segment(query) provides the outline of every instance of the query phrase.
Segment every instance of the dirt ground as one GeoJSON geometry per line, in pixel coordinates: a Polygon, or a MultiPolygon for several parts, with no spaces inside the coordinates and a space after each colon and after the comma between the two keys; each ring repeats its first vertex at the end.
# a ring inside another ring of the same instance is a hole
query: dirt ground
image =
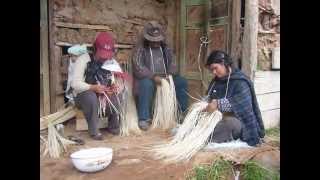
{"type": "MultiPolygon", "coordinates": [[[[152,144],[165,140],[170,136],[169,132],[158,130],[143,132],[142,136],[134,136],[126,137],[114,136],[103,130],[101,131],[105,136],[104,141],[95,141],[90,139],[88,133],[85,131],[79,132],[75,131],[75,126],[74,122],[69,122],[65,129],[65,135],[72,135],[80,137],[85,141],[84,145],[73,146],[69,148],[68,152],[63,155],[60,159],[53,159],[46,157],[40,157],[40,176],[41,180],[103,180],[109,179],[118,180],[179,180],[186,179],[186,175],[191,170],[194,165],[201,164],[206,164],[211,162],[222,154],[226,155],[225,150],[223,153],[215,152],[199,152],[188,162],[168,165],[158,160],[153,160],[149,152],[146,152],[146,148],[152,144]],[[83,173],[74,168],[69,157],[71,153],[84,148],[90,148],[92,147],[109,147],[113,148],[113,159],[110,165],[105,169],[99,172],[93,173],[83,173]]],[[[279,152],[269,145],[267,144],[250,151],[267,151],[274,153],[270,155],[267,155],[266,159],[277,165],[279,158],[279,152]]],[[[240,151],[227,153],[230,159],[238,158],[238,160],[244,159],[251,156],[248,150],[244,150],[240,151]]]]}

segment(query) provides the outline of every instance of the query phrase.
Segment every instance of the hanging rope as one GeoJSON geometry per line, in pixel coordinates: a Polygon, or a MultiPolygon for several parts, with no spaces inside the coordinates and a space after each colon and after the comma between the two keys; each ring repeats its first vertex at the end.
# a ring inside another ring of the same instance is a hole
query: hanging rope
{"type": "Polygon", "coordinates": [[[208,85],[204,82],[202,70],[201,65],[200,59],[202,50],[202,46],[203,46],[207,47],[208,43],[212,42],[210,41],[209,40],[207,36],[203,36],[201,37],[200,38],[200,43],[198,56],[197,60],[198,64],[198,68],[200,73],[201,81],[202,85],[206,88],[204,89],[207,89],[208,85]]]}

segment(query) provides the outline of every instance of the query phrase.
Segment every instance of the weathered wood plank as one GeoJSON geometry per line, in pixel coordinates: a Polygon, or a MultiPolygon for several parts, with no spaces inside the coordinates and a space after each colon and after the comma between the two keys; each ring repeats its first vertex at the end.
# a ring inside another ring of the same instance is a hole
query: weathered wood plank
{"type": "Polygon", "coordinates": [[[272,69],[276,70],[280,70],[280,47],[277,47],[273,49],[272,52],[272,69]]]}
{"type": "MultiPolygon", "coordinates": [[[[193,96],[195,98],[199,99],[204,96],[204,91],[205,91],[200,80],[190,80],[189,78],[188,83],[188,91],[189,95],[193,96]]],[[[189,97],[189,105],[194,104],[192,103],[196,102],[194,98],[189,97]]]]}
{"type": "Polygon", "coordinates": [[[181,22],[180,16],[179,16],[181,13],[181,0],[178,0],[177,3],[177,15],[176,20],[177,24],[176,25],[175,42],[175,47],[176,63],[179,73],[181,73],[181,47],[180,42],[182,37],[181,36],[180,28],[181,22]]]}
{"type": "Polygon", "coordinates": [[[84,115],[83,112],[78,109],[76,109],[76,129],[77,131],[81,131],[88,130],[88,126],[84,115]]]}
{"type": "Polygon", "coordinates": [[[262,113],[262,118],[264,123],[265,129],[266,129],[278,126],[280,122],[280,109],[273,109],[275,110],[264,111],[260,112],[262,113]]]}
{"type": "MultiPolygon", "coordinates": [[[[88,125],[84,115],[82,111],[78,109],[76,109],[76,130],[79,131],[87,131],[88,129],[88,125]]],[[[105,119],[100,119],[99,123],[99,127],[102,128],[106,128],[108,126],[108,122],[107,118],[103,118],[105,119]]]]}
{"type": "Polygon", "coordinates": [[[236,67],[239,67],[239,63],[238,60],[240,57],[240,47],[241,49],[240,42],[240,29],[241,7],[241,1],[239,0],[233,0],[232,3],[232,22],[230,23],[231,25],[231,35],[230,33],[231,39],[231,56],[233,59],[236,67]]]}
{"type": "Polygon", "coordinates": [[[48,46],[49,42],[48,35],[48,16],[47,1],[40,1],[41,3],[41,29],[40,27],[41,35],[41,39],[40,37],[41,43],[40,55],[41,61],[41,65],[40,74],[42,74],[42,85],[43,90],[42,99],[42,107],[43,107],[41,115],[45,115],[50,114],[50,96],[49,75],[49,51],[48,46]]]}
{"type": "Polygon", "coordinates": [[[143,26],[144,24],[144,22],[140,22],[136,20],[128,19],[123,19],[125,22],[137,25],[139,25],[143,26]]]}
{"type": "Polygon", "coordinates": [[[56,29],[56,28],[54,25],[54,20],[53,22],[54,16],[54,0],[48,0],[49,4],[48,8],[49,14],[49,41],[50,57],[49,55],[50,61],[49,67],[50,69],[50,112],[53,113],[57,110],[55,106],[56,104],[56,81],[58,73],[58,62],[56,57],[60,48],[57,49],[57,46],[54,45],[54,40],[56,29]]]}
{"type": "Polygon", "coordinates": [[[257,100],[261,111],[272,110],[272,109],[276,109],[280,108],[280,92],[275,92],[277,93],[272,93],[260,95],[257,95],[257,100]]]}
{"type": "Polygon", "coordinates": [[[85,29],[90,29],[101,30],[105,30],[112,31],[112,28],[108,27],[110,26],[102,25],[96,25],[80,24],[69,23],[61,22],[55,22],[55,25],[58,27],[73,28],[80,29],[78,28],[85,29]]]}
{"type": "Polygon", "coordinates": [[[251,1],[246,0],[245,3],[245,21],[244,30],[242,54],[242,68],[245,74],[252,79],[254,78],[254,74],[256,70],[257,66],[257,48],[258,26],[258,0],[249,0],[251,1]]]}
{"type": "MultiPolygon", "coordinates": [[[[132,49],[133,47],[133,45],[121,44],[115,44],[115,47],[121,49],[132,49]]],[[[74,44],[66,42],[64,42],[58,41],[60,42],[56,42],[55,45],[60,46],[70,46],[74,45],[74,44]]],[[[84,43],[84,45],[86,45],[88,47],[92,47],[92,44],[84,43]]]]}
{"type": "Polygon", "coordinates": [[[258,71],[255,73],[254,84],[255,91],[257,95],[275,92],[280,92],[280,71],[258,71]]]}

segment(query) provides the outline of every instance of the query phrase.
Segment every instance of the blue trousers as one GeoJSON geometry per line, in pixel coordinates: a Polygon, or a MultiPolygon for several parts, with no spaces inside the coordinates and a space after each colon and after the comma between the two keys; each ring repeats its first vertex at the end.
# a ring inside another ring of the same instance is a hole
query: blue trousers
{"type": "MultiPolygon", "coordinates": [[[[152,108],[152,104],[155,91],[155,84],[153,80],[147,78],[139,80],[139,86],[138,101],[137,105],[139,121],[143,121],[153,118],[150,116],[152,116],[150,112],[152,108]]],[[[187,80],[184,78],[178,75],[172,77],[175,85],[176,95],[179,105],[181,111],[183,112],[187,109],[188,103],[187,88],[188,90],[187,80]]]]}

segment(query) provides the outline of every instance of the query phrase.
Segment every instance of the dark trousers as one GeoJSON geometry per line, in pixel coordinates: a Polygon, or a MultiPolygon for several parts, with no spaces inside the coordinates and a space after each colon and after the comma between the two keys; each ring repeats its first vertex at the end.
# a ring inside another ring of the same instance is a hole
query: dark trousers
{"type": "MultiPolygon", "coordinates": [[[[81,109],[84,114],[85,117],[88,125],[88,130],[90,135],[95,135],[100,132],[99,131],[99,120],[98,113],[99,103],[98,98],[96,93],[90,90],[88,90],[81,93],[79,93],[75,99],[76,106],[81,109]]],[[[114,111],[110,111],[110,107],[106,107],[106,112],[108,116],[108,128],[112,129],[116,129],[119,128],[119,115],[114,111]]],[[[119,109],[119,104],[116,99],[116,95],[112,95],[114,96],[109,97],[112,103],[119,109]]]]}
{"type": "MultiPolygon", "coordinates": [[[[151,113],[150,113],[152,105],[154,95],[155,91],[155,84],[153,80],[146,78],[145,79],[139,80],[139,90],[137,107],[138,111],[138,116],[140,121],[142,120],[146,120],[151,119],[151,113]]],[[[187,88],[188,88],[186,79],[178,75],[173,77],[173,79],[175,86],[177,100],[179,104],[180,108],[180,109],[183,113],[187,108],[188,104],[187,88]]]]}
{"type": "Polygon", "coordinates": [[[211,142],[221,143],[226,142],[227,142],[238,139],[241,137],[242,124],[240,120],[235,117],[231,116],[226,116],[228,117],[223,117],[223,118],[216,126],[213,132],[210,137],[211,142]]]}

